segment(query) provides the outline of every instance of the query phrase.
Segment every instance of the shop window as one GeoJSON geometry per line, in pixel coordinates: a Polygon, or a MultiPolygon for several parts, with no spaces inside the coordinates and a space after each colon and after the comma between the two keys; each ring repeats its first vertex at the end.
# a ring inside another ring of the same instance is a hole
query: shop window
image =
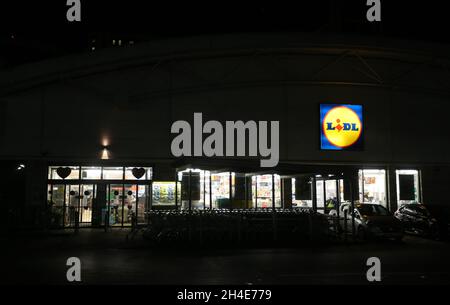
{"type": "Polygon", "coordinates": [[[182,196],[181,195],[181,190],[182,184],[181,177],[180,177],[177,182],[176,185],[176,191],[177,189],[176,196],[176,207],[178,208],[180,205],[182,201],[181,200],[182,196]]]}
{"type": "Polygon", "coordinates": [[[211,175],[209,171],[205,171],[204,174],[204,182],[205,186],[204,190],[205,206],[207,209],[211,208],[211,196],[210,183],[211,175]]]}
{"type": "Polygon", "coordinates": [[[252,208],[252,201],[250,200],[251,196],[251,184],[248,182],[252,181],[244,175],[246,174],[235,173],[237,174],[232,173],[232,188],[233,204],[233,208],[244,209],[248,208],[252,208]]]}
{"type": "Polygon", "coordinates": [[[65,217],[64,222],[65,226],[69,227],[73,227],[75,226],[76,220],[77,215],[80,215],[80,198],[81,200],[80,191],[80,186],[78,185],[67,185],[66,188],[66,196],[65,217]]]}
{"type": "Polygon", "coordinates": [[[281,179],[279,175],[261,175],[257,176],[252,176],[252,190],[253,206],[260,208],[264,208],[281,207],[281,179]],[[272,176],[274,179],[274,189],[272,186],[272,176]],[[273,194],[275,198],[275,204],[272,203],[273,199],[273,194]],[[274,194],[271,192],[274,191],[274,194]]]}
{"type": "Polygon", "coordinates": [[[53,204],[52,201],[52,194],[53,190],[52,189],[52,185],[48,184],[47,187],[47,205],[50,206],[53,204]]]}
{"type": "Polygon", "coordinates": [[[124,172],[124,167],[104,167],[86,166],[81,167],[75,166],[50,166],[48,170],[48,179],[51,180],[91,180],[99,180],[103,179],[108,180],[123,180],[124,178],[127,180],[152,180],[152,167],[127,167],[124,172]]]}
{"type": "Polygon", "coordinates": [[[125,179],[128,180],[151,180],[152,176],[152,170],[151,168],[137,167],[127,167],[125,170],[125,179]]]}
{"type": "Polygon", "coordinates": [[[325,185],[323,180],[319,180],[317,181],[316,182],[316,187],[317,205],[317,209],[322,211],[323,209],[324,211],[325,204],[324,189],[324,185],[325,185]]]}
{"type": "Polygon", "coordinates": [[[155,207],[174,206],[175,204],[175,191],[176,183],[174,182],[153,182],[152,191],[152,205],[155,207]]]}
{"type": "Polygon", "coordinates": [[[311,182],[311,178],[308,176],[303,176],[305,177],[292,178],[292,199],[293,207],[312,208],[312,201],[311,182]]]}
{"type": "MultiPolygon", "coordinates": [[[[138,185],[137,209],[137,220],[138,224],[142,224],[146,222],[146,211],[149,207],[149,196],[150,192],[149,188],[151,188],[147,185],[138,185]]],[[[175,205],[175,198],[174,189],[172,190],[173,194],[173,205],[175,205]]],[[[175,182],[171,182],[173,185],[175,188],[175,182]]]]}
{"type": "Polygon", "coordinates": [[[399,205],[412,203],[419,202],[420,200],[419,174],[419,170],[396,170],[396,177],[397,201],[399,205]]]}
{"type": "Polygon", "coordinates": [[[211,174],[211,181],[212,203],[212,207],[216,209],[226,209],[230,208],[230,172],[225,172],[223,173],[217,173],[211,174]]]}
{"type": "Polygon", "coordinates": [[[345,200],[345,188],[344,181],[345,180],[341,179],[339,181],[339,191],[340,201],[342,204],[345,200]]]}
{"type": "Polygon", "coordinates": [[[359,198],[360,202],[365,203],[374,203],[384,205],[382,206],[387,207],[386,177],[386,171],[377,169],[366,169],[362,170],[359,170],[359,198]]]}
{"type": "Polygon", "coordinates": [[[359,170],[358,173],[358,197],[354,199],[359,201],[357,202],[359,203],[364,203],[364,179],[363,170],[359,170]]]}
{"type": "Polygon", "coordinates": [[[58,228],[62,227],[64,224],[64,220],[65,198],[65,191],[66,185],[48,185],[48,198],[49,218],[50,226],[58,228]]]}
{"type": "Polygon", "coordinates": [[[86,180],[100,180],[101,178],[101,167],[82,167],[81,170],[81,179],[86,180]]]}
{"type": "Polygon", "coordinates": [[[49,167],[48,170],[48,178],[49,180],[56,179],[62,179],[59,177],[57,177],[56,172],[56,168],[52,167],[49,167]],[[52,177],[55,176],[55,178],[52,177]]]}
{"type": "Polygon", "coordinates": [[[65,186],[63,185],[49,185],[48,188],[49,189],[48,196],[48,202],[50,206],[56,206],[60,207],[64,206],[65,202],[64,195],[65,197],[65,186]]]}
{"type": "Polygon", "coordinates": [[[337,196],[338,198],[337,185],[336,180],[325,180],[325,208],[327,212],[332,211],[330,210],[335,210],[337,206],[337,196]]]}
{"type": "Polygon", "coordinates": [[[244,197],[243,186],[245,186],[245,184],[241,181],[241,177],[239,176],[237,177],[235,173],[231,173],[231,186],[232,184],[231,191],[231,197],[233,198],[233,202],[237,200],[238,198],[240,199],[244,197]]]}
{"type": "Polygon", "coordinates": [[[178,173],[181,184],[181,209],[189,209],[189,200],[191,200],[191,209],[205,209],[205,194],[206,196],[205,190],[207,183],[205,176],[205,171],[197,169],[189,169],[178,173]]]}
{"type": "Polygon", "coordinates": [[[123,180],[124,176],[123,177],[124,172],[123,171],[123,167],[107,167],[103,168],[103,179],[108,180],[123,180]]]}
{"type": "MultiPolygon", "coordinates": [[[[196,208],[203,209],[207,207],[206,199],[209,202],[209,198],[207,198],[206,194],[206,189],[209,188],[209,181],[206,176],[206,171],[202,170],[199,173],[199,178],[200,198],[197,204],[196,202],[196,208]]],[[[208,205],[209,208],[209,203],[208,205]]]]}
{"type": "Polygon", "coordinates": [[[48,178],[51,180],[63,180],[61,179],[68,180],[76,180],[80,179],[80,172],[79,167],[71,166],[50,166],[49,169],[49,174],[48,178]]]}
{"type": "Polygon", "coordinates": [[[252,176],[251,179],[251,204],[250,208],[257,208],[257,199],[256,201],[257,193],[257,178],[256,176],[252,176]]]}
{"type": "Polygon", "coordinates": [[[276,208],[280,208],[282,207],[281,190],[281,177],[278,175],[273,175],[274,179],[274,188],[275,206],[276,208]]]}

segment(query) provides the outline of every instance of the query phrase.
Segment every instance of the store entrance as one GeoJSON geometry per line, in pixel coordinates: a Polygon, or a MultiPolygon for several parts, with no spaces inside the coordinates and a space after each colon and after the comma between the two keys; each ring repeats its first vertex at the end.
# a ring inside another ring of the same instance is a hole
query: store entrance
{"type": "Polygon", "coordinates": [[[317,178],[316,183],[317,209],[320,213],[328,214],[333,210],[339,214],[339,205],[343,202],[344,198],[344,189],[343,191],[344,184],[343,179],[331,178],[317,178]]]}
{"type": "Polygon", "coordinates": [[[50,227],[54,227],[58,228],[62,227],[91,226],[93,215],[93,209],[97,196],[97,186],[94,184],[57,184],[49,186],[49,197],[48,201],[49,211],[49,219],[48,219],[50,227]]]}
{"type": "Polygon", "coordinates": [[[101,226],[110,227],[127,227],[134,225],[142,224],[146,222],[145,211],[150,205],[150,195],[151,185],[127,184],[104,184],[99,187],[102,198],[99,202],[98,209],[101,215],[101,226]]]}
{"type": "Polygon", "coordinates": [[[131,226],[133,221],[137,224],[142,224],[146,223],[145,210],[150,207],[150,196],[151,184],[109,184],[105,183],[87,184],[72,184],[61,184],[49,185],[49,227],[58,228],[93,227],[124,227],[131,226]]]}

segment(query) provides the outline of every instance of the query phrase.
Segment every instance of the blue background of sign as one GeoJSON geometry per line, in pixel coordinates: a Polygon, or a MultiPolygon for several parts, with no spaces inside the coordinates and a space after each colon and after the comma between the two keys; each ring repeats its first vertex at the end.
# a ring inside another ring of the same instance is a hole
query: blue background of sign
{"type": "Polygon", "coordinates": [[[362,150],[363,148],[364,131],[363,110],[363,105],[338,104],[320,104],[320,136],[321,146],[320,144],[322,150],[345,150],[349,151],[362,150]],[[361,135],[357,142],[350,146],[344,148],[336,146],[330,143],[326,137],[323,131],[323,121],[327,113],[333,108],[338,106],[344,106],[349,108],[353,110],[358,116],[361,122],[362,126],[361,135]]]}

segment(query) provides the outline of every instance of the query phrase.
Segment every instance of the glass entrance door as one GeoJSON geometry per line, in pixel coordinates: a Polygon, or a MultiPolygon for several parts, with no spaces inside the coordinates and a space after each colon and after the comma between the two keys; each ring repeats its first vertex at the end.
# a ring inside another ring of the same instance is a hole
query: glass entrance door
{"type": "Polygon", "coordinates": [[[48,224],[50,228],[61,228],[65,226],[64,220],[65,220],[66,193],[66,185],[60,184],[55,185],[49,185],[47,204],[48,202],[48,224]]]}
{"type": "Polygon", "coordinates": [[[105,204],[102,210],[102,226],[106,225],[112,227],[124,227],[131,226],[134,220],[138,224],[142,224],[146,223],[145,211],[149,209],[150,203],[150,185],[126,184],[105,184],[105,204]]]}
{"type": "Polygon", "coordinates": [[[66,227],[75,227],[77,216],[78,214],[79,216],[80,198],[80,186],[78,185],[70,185],[70,184],[66,186],[66,197],[65,216],[65,220],[64,222],[66,227]]]}
{"type": "Polygon", "coordinates": [[[106,210],[107,212],[105,216],[106,224],[107,226],[111,226],[113,227],[118,226],[122,226],[123,222],[123,205],[124,207],[123,184],[109,184],[107,190],[107,201],[108,205],[106,210]]]}
{"type": "Polygon", "coordinates": [[[137,223],[139,224],[143,224],[147,223],[146,211],[150,209],[151,191],[151,186],[149,185],[138,185],[137,200],[137,205],[136,209],[137,217],[137,223]]]}
{"type": "Polygon", "coordinates": [[[338,189],[337,180],[325,180],[325,209],[325,214],[328,214],[331,210],[336,210],[338,202],[338,189]]]}
{"type": "Polygon", "coordinates": [[[49,208],[49,223],[50,227],[60,228],[61,227],[72,228],[76,226],[78,221],[78,226],[91,226],[93,214],[93,207],[96,197],[96,185],[74,184],[56,184],[49,186],[48,202],[49,208]]]}
{"type": "Polygon", "coordinates": [[[79,222],[80,226],[91,226],[92,222],[92,217],[93,207],[94,201],[96,197],[96,185],[80,185],[80,193],[79,218],[79,222]]]}
{"type": "Polygon", "coordinates": [[[104,226],[107,220],[106,218],[109,213],[107,197],[107,185],[102,183],[95,185],[96,192],[96,196],[92,203],[92,227],[99,227],[104,226]]]}
{"type": "Polygon", "coordinates": [[[321,180],[317,180],[316,185],[317,210],[326,214],[330,213],[330,211],[334,210],[338,213],[337,209],[339,205],[343,199],[343,181],[340,179],[325,179],[321,180]]]}
{"type": "Polygon", "coordinates": [[[138,185],[132,184],[127,184],[125,185],[124,186],[124,207],[122,211],[123,213],[123,225],[126,226],[131,226],[136,216],[137,208],[138,189],[138,185]]]}

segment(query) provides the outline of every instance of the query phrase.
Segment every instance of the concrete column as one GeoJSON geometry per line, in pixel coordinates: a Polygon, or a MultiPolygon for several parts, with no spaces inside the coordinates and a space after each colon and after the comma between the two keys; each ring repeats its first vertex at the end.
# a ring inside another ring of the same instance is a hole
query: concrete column
{"type": "Polygon", "coordinates": [[[290,178],[283,178],[282,180],[283,198],[284,208],[287,209],[292,209],[292,179],[290,178]]]}
{"type": "Polygon", "coordinates": [[[387,193],[388,206],[389,210],[393,212],[397,210],[398,206],[397,200],[396,179],[396,175],[395,168],[389,167],[388,166],[386,178],[387,178],[387,193]]]}

